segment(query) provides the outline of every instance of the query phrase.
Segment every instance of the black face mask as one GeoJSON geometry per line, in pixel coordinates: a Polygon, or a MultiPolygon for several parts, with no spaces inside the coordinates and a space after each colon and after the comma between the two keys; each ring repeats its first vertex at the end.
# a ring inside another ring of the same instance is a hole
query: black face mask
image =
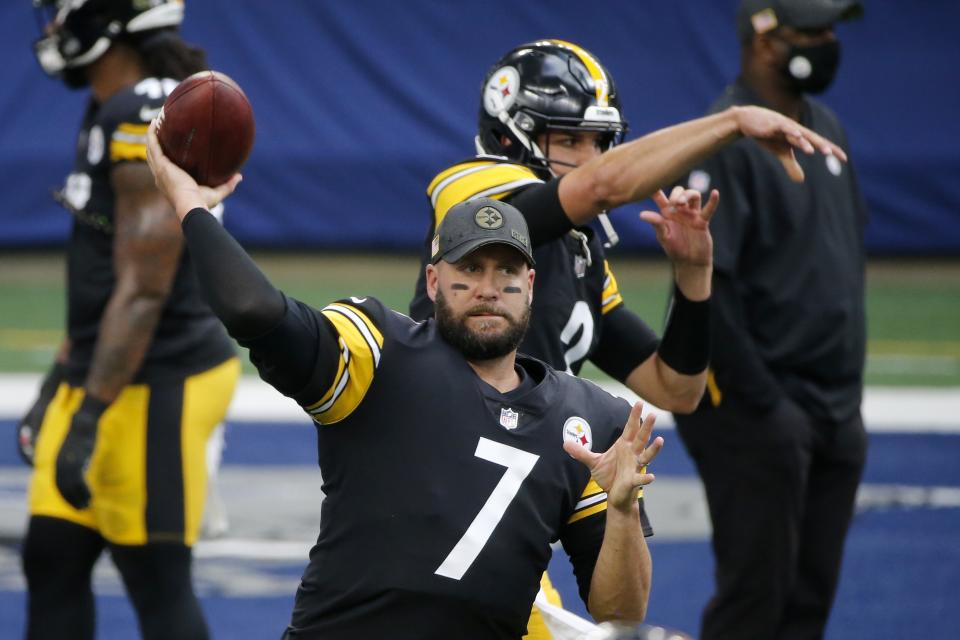
{"type": "Polygon", "coordinates": [[[826,90],[832,83],[839,65],[840,57],[840,49],[839,42],[835,40],[816,45],[808,46],[791,45],[785,62],[781,70],[788,83],[799,93],[819,94],[826,90]]]}

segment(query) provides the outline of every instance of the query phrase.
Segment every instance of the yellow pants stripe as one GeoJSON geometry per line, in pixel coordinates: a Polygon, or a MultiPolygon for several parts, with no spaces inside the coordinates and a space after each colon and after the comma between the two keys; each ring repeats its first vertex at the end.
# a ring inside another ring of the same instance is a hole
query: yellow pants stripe
{"type": "Polygon", "coordinates": [[[83,389],[62,384],[48,409],[38,438],[34,467],[29,490],[30,515],[60,518],[99,531],[110,543],[139,546],[150,541],[173,541],[191,545],[196,541],[201,521],[207,482],[205,444],[213,429],[224,417],[240,373],[239,359],[233,358],[215,367],[182,380],[158,385],[128,385],[100,418],[95,450],[86,476],[92,495],[90,507],[78,511],[64,501],[55,484],[55,462],[73,416],[83,398],[83,389]],[[163,402],[161,397],[179,399],[175,407],[163,402]]]}

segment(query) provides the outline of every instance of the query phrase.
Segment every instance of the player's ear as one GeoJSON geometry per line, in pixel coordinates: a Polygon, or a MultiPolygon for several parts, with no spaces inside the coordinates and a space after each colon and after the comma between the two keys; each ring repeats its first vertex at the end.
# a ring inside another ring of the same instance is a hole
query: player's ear
{"type": "Polygon", "coordinates": [[[536,272],[532,267],[528,271],[528,290],[529,288],[528,297],[528,303],[532,305],[534,284],[536,272]]]}
{"type": "Polygon", "coordinates": [[[427,294],[431,301],[435,301],[439,285],[438,282],[438,270],[436,266],[432,264],[427,264],[425,268],[426,280],[426,286],[427,294]]]}

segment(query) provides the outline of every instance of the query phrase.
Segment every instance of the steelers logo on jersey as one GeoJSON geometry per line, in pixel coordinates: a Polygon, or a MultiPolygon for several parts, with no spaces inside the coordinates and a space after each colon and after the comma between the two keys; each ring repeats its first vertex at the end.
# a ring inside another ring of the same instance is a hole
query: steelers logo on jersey
{"type": "Polygon", "coordinates": [[[477,225],[484,229],[493,230],[500,228],[503,224],[503,216],[498,210],[490,206],[486,206],[479,209],[475,215],[475,221],[477,225]]]}
{"type": "Polygon", "coordinates": [[[563,426],[563,437],[564,441],[576,442],[588,450],[592,450],[593,439],[591,427],[584,418],[577,416],[572,416],[566,420],[563,426]]]}

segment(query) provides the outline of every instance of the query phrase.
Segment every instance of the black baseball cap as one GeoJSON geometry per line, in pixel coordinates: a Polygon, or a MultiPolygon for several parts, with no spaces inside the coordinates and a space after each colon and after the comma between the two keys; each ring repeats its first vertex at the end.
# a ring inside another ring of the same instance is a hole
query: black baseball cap
{"type": "Polygon", "coordinates": [[[477,198],[457,204],[449,210],[440,225],[432,242],[431,251],[431,263],[435,264],[442,259],[449,263],[454,263],[473,251],[480,247],[492,244],[503,244],[513,247],[521,253],[531,267],[535,264],[532,253],[527,224],[521,213],[512,205],[489,198],[477,198]]]}
{"type": "Polygon", "coordinates": [[[815,29],[829,27],[840,21],[860,17],[863,13],[863,4],[857,0],[741,0],[737,15],[737,30],[741,42],[747,41],[756,33],[765,33],[773,30],[780,26],[787,26],[799,29],[815,29]]]}

